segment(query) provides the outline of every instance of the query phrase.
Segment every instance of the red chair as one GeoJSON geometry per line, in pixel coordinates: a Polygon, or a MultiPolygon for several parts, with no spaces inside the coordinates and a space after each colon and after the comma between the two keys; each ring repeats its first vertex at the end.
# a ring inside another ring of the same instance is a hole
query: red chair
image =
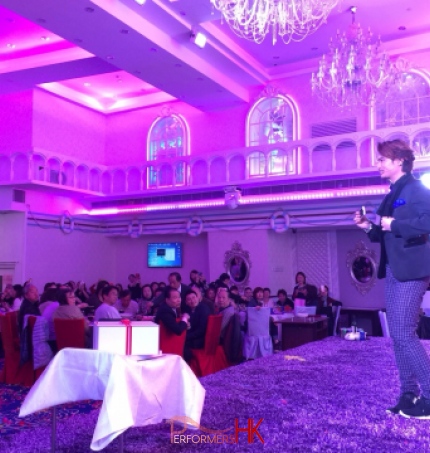
{"type": "Polygon", "coordinates": [[[54,318],[54,328],[55,332],[58,351],[67,347],[74,348],[85,348],[85,318],[73,319],[64,319],[54,318]]]}
{"type": "Polygon", "coordinates": [[[176,335],[176,334],[168,330],[160,320],[159,328],[160,336],[160,349],[162,353],[175,354],[183,357],[184,347],[186,335],[186,329],[180,335],[176,335]]]}
{"type": "Polygon", "coordinates": [[[210,315],[208,318],[207,328],[205,336],[205,344],[204,349],[192,349],[193,357],[190,362],[190,367],[199,378],[222,370],[229,366],[225,355],[223,347],[219,344],[220,338],[222,320],[223,316],[221,315],[210,315]]]}
{"type": "Polygon", "coordinates": [[[7,384],[20,384],[18,375],[20,366],[20,349],[17,319],[17,312],[10,312],[5,315],[0,317],[1,332],[5,356],[4,361],[4,367],[0,375],[0,382],[7,384]]]}

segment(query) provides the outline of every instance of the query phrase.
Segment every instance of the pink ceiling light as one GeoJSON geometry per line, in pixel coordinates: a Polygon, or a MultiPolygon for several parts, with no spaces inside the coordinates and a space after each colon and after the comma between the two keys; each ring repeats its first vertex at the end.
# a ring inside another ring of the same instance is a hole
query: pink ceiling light
{"type": "Polygon", "coordinates": [[[273,44],[277,43],[278,34],[286,45],[292,41],[299,42],[318,29],[326,20],[332,9],[338,4],[339,0],[210,0],[214,8],[220,11],[223,17],[230,27],[238,36],[254,41],[259,44],[264,40],[267,34],[271,31],[273,44]]]}

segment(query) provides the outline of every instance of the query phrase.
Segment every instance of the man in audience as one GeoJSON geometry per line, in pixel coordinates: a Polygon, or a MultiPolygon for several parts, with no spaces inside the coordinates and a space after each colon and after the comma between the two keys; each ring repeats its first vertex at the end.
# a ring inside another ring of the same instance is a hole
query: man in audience
{"type": "MultiPolygon", "coordinates": [[[[210,308],[205,304],[200,302],[199,297],[195,291],[192,290],[186,294],[186,299],[187,309],[189,310],[190,316],[189,320],[190,328],[187,330],[184,351],[184,359],[188,362],[192,359],[192,354],[191,349],[203,349],[207,326],[208,318],[210,314],[210,308]]],[[[201,293],[200,298],[201,300],[201,293]]]]}
{"type": "Polygon", "coordinates": [[[181,295],[177,289],[167,286],[165,293],[165,301],[160,304],[155,317],[155,322],[158,323],[162,322],[166,329],[177,335],[179,335],[188,328],[189,324],[188,323],[190,316],[188,313],[183,313],[179,322],[176,321],[179,315],[178,310],[181,305],[181,295]]]}
{"type": "Polygon", "coordinates": [[[139,310],[139,307],[137,302],[131,298],[131,292],[128,290],[124,290],[119,293],[119,298],[114,305],[118,312],[128,314],[134,318],[137,314],[139,310]]]}
{"type": "Polygon", "coordinates": [[[31,315],[40,316],[41,314],[38,305],[39,299],[39,295],[38,290],[35,285],[30,283],[25,285],[23,294],[24,298],[19,310],[18,317],[19,331],[22,332],[24,320],[25,315],[31,315]]]}
{"type": "MultiPolygon", "coordinates": [[[[214,314],[215,312],[215,306],[214,301],[202,296],[202,292],[198,286],[192,285],[190,288],[190,290],[195,292],[197,296],[199,304],[201,303],[207,305],[208,308],[210,312],[210,314],[214,314]]],[[[189,306],[187,303],[187,312],[189,312],[189,306]]]]}
{"type": "Polygon", "coordinates": [[[129,284],[128,285],[128,290],[130,291],[131,295],[131,299],[135,301],[140,300],[142,297],[142,291],[140,278],[140,274],[130,274],[128,277],[129,284]]]}
{"type": "Polygon", "coordinates": [[[342,303],[334,299],[329,296],[329,289],[327,285],[321,285],[318,294],[317,314],[322,314],[327,316],[328,320],[328,336],[333,335],[334,319],[333,307],[337,306],[342,305],[342,303]]]}
{"type": "Polygon", "coordinates": [[[180,294],[181,302],[180,307],[182,312],[186,312],[186,308],[185,297],[188,292],[189,292],[190,288],[186,285],[182,283],[181,275],[177,272],[173,272],[169,274],[168,279],[169,285],[163,291],[163,295],[159,296],[154,299],[154,306],[158,307],[166,300],[168,288],[172,288],[177,290],[180,294]]]}
{"type": "Polygon", "coordinates": [[[102,291],[104,287],[109,285],[109,283],[105,280],[99,280],[96,287],[95,293],[91,294],[91,295],[87,301],[89,307],[93,307],[91,308],[96,309],[103,303],[102,291]]]}
{"type": "Polygon", "coordinates": [[[116,287],[111,285],[107,285],[101,290],[101,294],[103,301],[101,305],[96,309],[94,317],[94,321],[98,321],[104,319],[120,319],[121,317],[118,311],[114,306],[117,301],[118,297],[118,293],[116,287]]]}
{"type": "Polygon", "coordinates": [[[235,313],[234,307],[232,305],[229,297],[227,288],[219,287],[217,291],[216,298],[216,306],[218,307],[219,313],[223,315],[221,327],[221,333],[220,337],[221,341],[223,340],[225,331],[228,324],[230,320],[235,313]]]}
{"type": "Polygon", "coordinates": [[[253,292],[251,287],[246,287],[244,290],[244,294],[243,298],[246,302],[248,305],[251,300],[253,296],[253,292]]]}

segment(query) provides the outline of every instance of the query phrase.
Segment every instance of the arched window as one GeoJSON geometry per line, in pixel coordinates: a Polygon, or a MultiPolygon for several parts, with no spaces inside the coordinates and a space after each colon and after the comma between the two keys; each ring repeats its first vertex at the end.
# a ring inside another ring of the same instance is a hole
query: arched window
{"type": "MultiPolygon", "coordinates": [[[[147,161],[160,161],[165,159],[169,160],[171,165],[171,159],[189,155],[190,148],[189,139],[189,129],[185,119],[179,115],[170,113],[157,118],[153,123],[148,133],[147,156],[147,161]]],[[[158,172],[153,165],[148,167],[148,187],[155,187],[163,183],[166,179],[161,173],[158,175],[159,172],[163,172],[166,166],[160,165],[158,172]],[[158,176],[158,184],[157,181],[157,174],[158,176]]],[[[186,174],[186,164],[183,162],[179,162],[176,168],[174,185],[180,185],[185,184],[186,174]]]]}
{"type": "Polygon", "coordinates": [[[375,123],[376,129],[388,127],[416,124],[430,121],[430,78],[416,71],[413,71],[402,74],[398,91],[387,102],[375,105],[375,123]]]}
{"type": "Polygon", "coordinates": [[[298,110],[296,104],[288,97],[277,93],[276,95],[264,96],[257,100],[251,108],[247,116],[246,133],[246,142],[247,146],[258,146],[279,143],[283,143],[298,139],[298,110]]]}

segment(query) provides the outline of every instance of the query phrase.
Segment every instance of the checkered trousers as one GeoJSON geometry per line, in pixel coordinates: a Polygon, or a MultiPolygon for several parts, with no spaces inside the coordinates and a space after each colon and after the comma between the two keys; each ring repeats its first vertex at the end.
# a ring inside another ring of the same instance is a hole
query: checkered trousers
{"type": "Polygon", "coordinates": [[[385,294],[387,318],[390,334],[393,340],[395,357],[399,373],[401,388],[401,393],[412,392],[417,395],[422,394],[425,398],[430,398],[430,360],[416,333],[419,317],[419,312],[423,297],[429,283],[430,277],[423,279],[401,282],[394,277],[388,264],[386,270],[385,294]]]}

